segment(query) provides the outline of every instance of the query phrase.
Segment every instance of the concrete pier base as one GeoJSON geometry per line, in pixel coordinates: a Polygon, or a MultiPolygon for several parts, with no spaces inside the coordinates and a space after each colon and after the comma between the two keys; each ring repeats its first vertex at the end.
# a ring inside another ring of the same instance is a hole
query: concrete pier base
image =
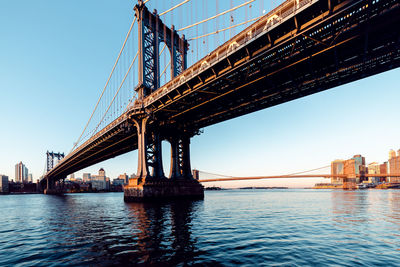
{"type": "Polygon", "coordinates": [[[175,180],[166,179],[160,180],[159,179],[151,181],[146,179],[146,182],[141,182],[139,178],[130,179],[128,186],[124,187],[124,202],[140,202],[157,201],[169,199],[178,199],[182,198],[187,199],[204,199],[204,188],[198,181],[193,179],[191,180],[184,179],[180,180],[179,179],[175,180]]]}
{"type": "Polygon", "coordinates": [[[44,192],[42,193],[49,195],[60,195],[64,193],[60,190],[56,189],[44,189],[44,192]]]}

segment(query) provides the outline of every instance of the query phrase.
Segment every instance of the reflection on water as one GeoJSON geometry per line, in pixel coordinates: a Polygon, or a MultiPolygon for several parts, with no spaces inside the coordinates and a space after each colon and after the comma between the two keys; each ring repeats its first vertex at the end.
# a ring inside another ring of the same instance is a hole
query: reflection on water
{"type": "Polygon", "coordinates": [[[206,192],[205,201],[185,201],[162,203],[124,203],[120,193],[92,194],[73,194],[64,196],[26,195],[0,196],[0,266],[20,265],[33,266],[87,265],[91,266],[128,265],[261,265],[357,265],[400,265],[400,246],[399,242],[400,224],[400,190],[374,190],[356,191],[326,190],[231,190],[233,191],[206,192]]]}
{"type": "Polygon", "coordinates": [[[132,227],[136,242],[137,251],[131,251],[131,257],[125,257],[124,263],[134,262],[141,263],[166,263],[175,265],[179,263],[183,263],[187,264],[192,262],[196,255],[200,255],[195,247],[196,239],[191,235],[192,221],[192,217],[198,207],[202,201],[181,201],[177,202],[170,202],[162,204],[158,203],[125,203],[129,211],[129,216],[132,220],[132,227]]]}

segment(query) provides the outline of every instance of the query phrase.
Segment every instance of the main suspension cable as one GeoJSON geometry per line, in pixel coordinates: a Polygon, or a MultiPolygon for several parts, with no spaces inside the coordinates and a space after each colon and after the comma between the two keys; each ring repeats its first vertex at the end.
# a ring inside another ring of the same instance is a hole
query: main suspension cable
{"type": "Polygon", "coordinates": [[[107,109],[103,115],[103,116],[100,121],[97,125],[92,135],[93,136],[96,132],[98,128],[103,121],[106,115],[114,101],[119,92],[123,85],[133,65],[136,60],[139,53],[140,52],[137,52],[128,69],[128,70],[125,75],[119,87],[114,96],[107,109]]]}
{"type": "Polygon", "coordinates": [[[226,28],[222,29],[209,33],[199,36],[188,39],[188,41],[190,41],[203,38],[212,35],[217,34],[224,31],[237,27],[250,22],[260,19],[263,16],[259,16],[259,17],[254,18],[235,25],[230,26],[226,28]]]}
{"type": "Polygon", "coordinates": [[[191,0],[184,0],[184,1],[167,10],[159,14],[161,16],[166,14],[178,7],[190,1],[191,0]]]}
{"type": "Polygon", "coordinates": [[[162,72],[161,71],[160,78],[166,73],[168,67],[171,63],[171,61],[169,61],[162,72]]]}
{"type": "Polygon", "coordinates": [[[178,31],[182,31],[191,28],[200,24],[216,18],[230,12],[235,10],[239,8],[249,4],[255,1],[256,0],[251,0],[225,11],[222,12],[213,16],[203,20],[187,26],[177,30],[178,31]]]}
{"type": "MultiPolygon", "coordinates": [[[[73,147],[71,151],[72,152],[76,147],[80,141],[90,122],[102,98],[107,87],[117,65],[119,61],[121,55],[124,49],[131,32],[134,25],[136,21],[136,19],[134,19],[133,22],[132,22],[128,32],[121,49],[119,53],[115,63],[105,85],[101,94],[90,117],[81,134],[76,142],[73,147]]],[[[146,0],[148,1],[150,0],[146,0]]]]}

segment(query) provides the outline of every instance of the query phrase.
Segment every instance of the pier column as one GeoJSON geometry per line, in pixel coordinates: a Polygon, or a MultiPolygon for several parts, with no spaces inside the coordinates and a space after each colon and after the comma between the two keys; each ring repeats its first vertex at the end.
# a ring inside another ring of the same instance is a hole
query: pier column
{"type": "Polygon", "coordinates": [[[137,130],[138,140],[138,168],[135,183],[140,183],[144,182],[149,179],[155,180],[160,179],[165,179],[162,163],[162,151],[161,140],[159,132],[147,128],[149,120],[147,116],[146,118],[137,119],[133,120],[137,130]]]}
{"type": "Polygon", "coordinates": [[[167,179],[164,175],[162,163],[161,139],[161,129],[158,128],[158,124],[153,121],[150,125],[148,118],[134,119],[134,122],[137,128],[138,140],[138,168],[137,177],[129,179],[129,185],[124,187],[124,200],[127,202],[134,202],[151,201],[169,198],[180,198],[201,199],[205,196],[203,187],[198,181],[193,179],[190,166],[190,136],[186,134],[167,133],[163,132],[163,137],[170,141],[171,145],[171,179],[167,179]]]}
{"type": "Polygon", "coordinates": [[[174,137],[171,137],[167,139],[170,142],[171,146],[171,152],[170,171],[170,176],[169,174],[170,179],[177,179],[181,178],[180,166],[179,163],[178,157],[179,153],[178,144],[178,138],[174,137]]]}
{"type": "Polygon", "coordinates": [[[194,179],[191,172],[190,157],[190,136],[186,134],[178,134],[169,138],[171,145],[171,168],[170,175],[171,179],[194,179]]]}
{"type": "Polygon", "coordinates": [[[61,193],[57,191],[55,184],[55,180],[50,178],[47,178],[46,181],[46,189],[44,190],[44,194],[56,194],[61,193]]]}

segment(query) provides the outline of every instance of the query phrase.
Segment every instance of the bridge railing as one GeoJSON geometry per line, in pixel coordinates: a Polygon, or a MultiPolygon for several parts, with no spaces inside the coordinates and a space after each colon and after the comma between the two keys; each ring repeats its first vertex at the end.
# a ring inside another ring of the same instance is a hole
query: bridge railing
{"type": "Polygon", "coordinates": [[[160,98],[173,90],[178,86],[183,84],[194,77],[195,77],[213,65],[217,63],[222,59],[227,57],[251,41],[257,38],[262,34],[264,34],[277,26],[286,20],[291,15],[295,14],[298,10],[302,9],[306,6],[316,2],[316,0],[288,0],[277,7],[268,13],[264,15],[257,21],[248,27],[212,52],[184,71],[176,78],[170,81],[147,97],[144,101],[146,107],[160,98]]]}

